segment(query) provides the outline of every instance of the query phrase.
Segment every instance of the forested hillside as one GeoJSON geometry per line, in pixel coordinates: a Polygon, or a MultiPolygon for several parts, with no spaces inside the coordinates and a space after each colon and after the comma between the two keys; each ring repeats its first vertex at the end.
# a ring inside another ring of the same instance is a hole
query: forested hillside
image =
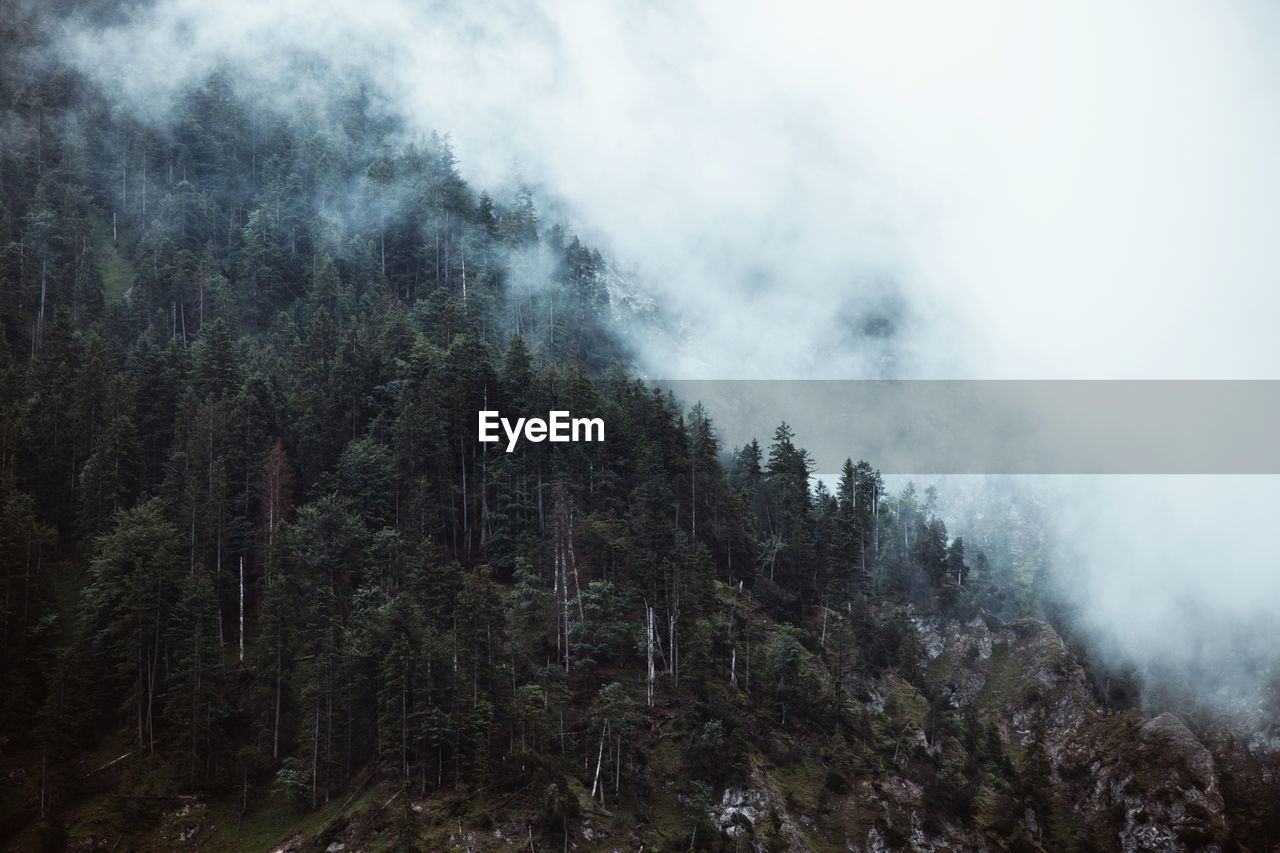
{"type": "Polygon", "coordinates": [[[359,81],[308,110],[254,104],[226,76],[211,75],[160,122],[38,53],[39,29],[18,15],[1,23],[7,58],[0,62],[0,678],[0,843],[15,849],[428,849],[522,846],[527,849],[902,849],[1187,849],[1245,841],[1260,851],[1277,842],[1275,767],[1243,749],[1228,779],[1178,719],[1145,721],[1115,689],[1100,690],[1048,626],[1013,618],[1038,613],[1034,587],[945,528],[930,490],[888,493],[872,463],[849,461],[833,491],[820,484],[787,425],[741,448],[722,447],[710,413],[655,391],[634,375],[606,284],[610,262],[563,223],[544,218],[528,185],[476,188],[462,178],[448,136],[410,134],[359,81]],[[485,445],[475,441],[478,409],[523,417],[561,408],[606,420],[604,443],[485,445]],[[1063,743],[1063,731],[1098,745],[1102,771],[1063,743]],[[1091,772],[1113,775],[1092,802],[1073,793],[1091,772]]]}

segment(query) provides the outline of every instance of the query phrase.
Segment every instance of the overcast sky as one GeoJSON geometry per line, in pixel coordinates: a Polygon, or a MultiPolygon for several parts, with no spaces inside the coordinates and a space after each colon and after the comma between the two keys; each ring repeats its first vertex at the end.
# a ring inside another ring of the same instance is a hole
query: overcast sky
{"type": "MultiPolygon", "coordinates": [[[[162,122],[172,93],[226,62],[260,98],[288,107],[299,96],[321,97],[332,77],[304,86],[293,75],[300,57],[321,58],[340,79],[364,74],[379,82],[389,110],[419,129],[452,132],[465,176],[482,186],[501,187],[518,173],[561,201],[576,225],[682,322],[683,338],[635,341],[650,375],[708,378],[861,377],[1026,378],[1280,378],[1276,328],[1280,296],[1280,6],[1265,2],[1027,3],[504,2],[164,0],[111,30],[71,26],[59,41],[66,52],[162,122]]],[[[1273,479],[1157,479],[1086,483],[1062,519],[1075,547],[1069,576],[1108,643],[1139,657],[1172,653],[1160,639],[1189,633],[1211,643],[1241,621],[1272,616],[1280,591],[1271,527],[1280,492],[1273,479]],[[1169,548],[1167,538],[1184,534],[1197,548],[1169,548]]]]}

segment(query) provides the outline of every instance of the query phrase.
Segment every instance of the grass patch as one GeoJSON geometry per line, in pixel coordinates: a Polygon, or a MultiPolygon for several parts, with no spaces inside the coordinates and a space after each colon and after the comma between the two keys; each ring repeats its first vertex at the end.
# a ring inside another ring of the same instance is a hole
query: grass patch
{"type": "Polygon", "coordinates": [[[108,304],[120,301],[136,279],[136,271],[131,263],[120,254],[118,245],[112,240],[112,226],[107,216],[100,213],[93,216],[93,225],[102,279],[104,301],[108,304]]]}
{"type": "Polygon", "coordinates": [[[826,772],[815,756],[805,755],[802,759],[784,767],[774,767],[768,772],[777,784],[781,793],[801,812],[811,814],[818,813],[825,779],[826,772]]]}
{"type": "MultiPolygon", "coordinates": [[[[270,849],[294,834],[313,836],[339,815],[353,815],[370,806],[384,802],[390,795],[380,784],[369,784],[344,808],[345,795],[335,796],[329,803],[312,812],[301,814],[294,808],[274,798],[267,799],[262,806],[246,813],[243,822],[238,824],[239,799],[235,798],[220,804],[225,808],[224,817],[215,820],[215,833],[202,842],[212,842],[210,849],[220,849],[250,851],[270,849]]],[[[210,815],[215,814],[211,806],[210,815]]]]}

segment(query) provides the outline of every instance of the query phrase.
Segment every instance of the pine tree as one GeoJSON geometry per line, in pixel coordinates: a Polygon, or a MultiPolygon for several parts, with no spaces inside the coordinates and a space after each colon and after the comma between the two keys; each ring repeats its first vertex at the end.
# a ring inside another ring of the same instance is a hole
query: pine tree
{"type": "Polygon", "coordinates": [[[955,537],[948,546],[946,558],[946,567],[947,577],[959,586],[963,586],[969,574],[969,567],[966,562],[964,544],[962,537],[955,537]]]}
{"type": "Polygon", "coordinates": [[[124,414],[112,419],[95,439],[89,456],[80,474],[80,505],[79,526],[85,535],[95,535],[105,528],[115,513],[130,506],[138,486],[139,451],[132,420],[124,414]]]}
{"type": "Polygon", "coordinates": [[[199,570],[182,575],[178,582],[178,595],[173,608],[171,638],[168,645],[168,687],[165,697],[165,714],[170,722],[170,737],[175,753],[184,756],[183,763],[187,764],[189,784],[194,787],[208,769],[206,765],[221,746],[220,726],[225,707],[221,696],[218,609],[211,580],[207,572],[199,570]]]}
{"type": "Polygon", "coordinates": [[[129,701],[134,707],[136,740],[139,744],[154,749],[158,711],[156,703],[163,682],[161,665],[182,567],[180,536],[175,526],[165,518],[160,499],[152,499],[119,515],[112,531],[97,540],[81,605],[95,650],[111,663],[117,678],[128,686],[129,701]]]}
{"type": "Polygon", "coordinates": [[[809,600],[817,593],[812,586],[812,575],[803,572],[812,555],[812,520],[810,512],[811,498],[809,488],[811,464],[806,452],[794,445],[792,429],[784,422],[776,429],[770,446],[766,471],[767,529],[779,543],[778,561],[779,580],[786,589],[809,600]]]}

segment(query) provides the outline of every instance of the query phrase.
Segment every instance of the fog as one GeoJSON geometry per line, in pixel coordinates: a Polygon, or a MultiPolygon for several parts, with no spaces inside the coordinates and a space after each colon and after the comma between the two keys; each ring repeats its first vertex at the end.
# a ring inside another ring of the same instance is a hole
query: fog
{"type": "MultiPolygon", "coordinates": [[[[419,131],[450,131],[466,178],[483,187],[504,187],[519,175],[609,255],[634,288],[656,298],[677,326],[632,340],[647,374],[675,378],[1280,378],[1274,323],[1280,312],[1280,66],[1280,8],[1266,3],[1011,3],[924,4],[709,2],[285,2],[160,0],[105,26],[80,20],[56,25],[57,49],[161,124],[177,91],[224,67],[264,105],[323,105],[333,90],[367,78],[375,82],[381,108],[419,131]]],[[[1154,477],[1073,480],[1059,495],[1052,538],[1057,585],[1076,603],[1099,648],[1142,666],[1228,674],[1226,693],[1251,694],[1259,664],[1241,665],[1240,626],[1274,625],[1280,578],[1270,531],[1280,491],[1274,478],[1154,477]]],[[[1249,651],[1265,657],[1275,643],[1251,628],[1249,651]]]]}

